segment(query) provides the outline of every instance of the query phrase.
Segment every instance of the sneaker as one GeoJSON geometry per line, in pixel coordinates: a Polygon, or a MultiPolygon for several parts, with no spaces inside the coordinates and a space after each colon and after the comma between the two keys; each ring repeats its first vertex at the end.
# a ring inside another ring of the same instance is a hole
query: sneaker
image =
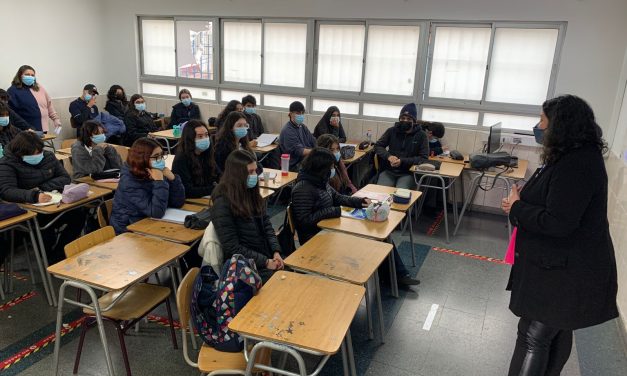
{"type": "Polygon", "coordinates": [[[398,284],[404,286],[420,285],[420,280],[412,278],[408,275],[398,278],[398,284]]]}

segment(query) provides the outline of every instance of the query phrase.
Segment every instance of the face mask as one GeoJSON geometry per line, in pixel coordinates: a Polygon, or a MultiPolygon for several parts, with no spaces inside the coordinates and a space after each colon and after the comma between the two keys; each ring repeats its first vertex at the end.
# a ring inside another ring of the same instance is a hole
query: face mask
{"type": "Polygon", "coordinates": [[[0,126],[5,127],[9,124],[9,116],[3,116],[5,117],[0,117],[0,126]]]}
{"type": "Polygon", "coordinates": [[[142,112],[140,111],[145,111],[146,107],[146,104],[144,103],[135,103],[135,108],[136,110],[142,112]]]}
{"type": "Polygon", "coordinates": [[[399,131],[404,132],[405,132],[409,131],[412,127],[413,123],[409,122],[400,122],[400,121],[395,124],[395,125],[399,131]]]}
{"type": "Polygon", "coordinates": [[[304,123],[305,117],[305,115],[300,114],[295,116],[295,123],[299,125],[304,123]]]}
{"type": "Polygon", "coordinates": [[[252,107],[245,107],[244,110],[245,113],[250,114],[255,114],[256,112],[256,108],[252,107]]]}
{"type": "Polygon", "coordinates": [[[330,179],[334,178],[336,174],[335,168],[331,168],[330,173],[330,179]]]}
{"type": "Polygon", "coordinates": [[[335,152],[334,154],[336,161],[340,162],[339,161],[341,156],[341,152],[339,151],[335,152]]]}
{"type": "Polygon", "coordinates": [[[540,124],[537,124],[533,129],[535,140],[538,144],[543,144],[544,134],[545,129],[541,129],[537,126],[540,124]]]}
{"type": "Polygon", "coordinates": [[[84,97],[85,101],[87,101],[87,102],[91,100],[92,99],[92,95],[88,94],[85,94],[84,97]]]}
{"type": "Polygon", "coordinates": [[[340,117],[331,117],[330,120],[331,125],[337,125],[335,126],[339,125],[340,119],[340,117]]]}
{"type": "Polygon", "coordinates": [[[28,76],[24,75],[20,78],[22,79],[22,83],[27,86],[31,86],[35,83],[36,79],[34,76],[28,76]]]}
{"type": "Polygon", "coordinates": [[[210,138],[206,137],[208,138],[196,139],[195,142],[195,148],[201,152],[207,150],[210,146],[210,138]]]}
{"type": "Polygon", "coordinates": [[[157,161],[151,160],[151,167],[155,169],[162,170],[166,167],[165,162],[165,160],[161,159],[163,160],[157,161]]]}
{"type": "Polygon", "coordinates": [[[42,153],[34,155],[30,155],[24,156],[22,157],[23,161],[31,165],[38,165],[42,161],[44,157],[43,152],[42,153]]]}
{"type": "Polygon", "coordinates": [[[191,98],[185,98],[181,100],[181,103],[185,105],[183,106],[190,106],[190,105],[192,102],[191,98]]]}
{"type": "Polygon", "coordinates": [[[253,188],[257,185],[258,179],[258,177],[256,173],[252,175],[248,175],[247,180],[247,187],[249,188],[253,188]]]}
{"type": "Polygon", "coordinates": [[[120,100],[123,100],[125,96],[123,95],[125,94],[121,94],[120,92],[120,94],[116,94],[116,98],[120,100]]]}
{"type": "Polygon", "coordinates": [[[439,141],[438,138],[433,137],[433,138],[428,141],[431,143],[437,143],[439,141]]]}
{"type": "Polygon", "coordinates": [[[247,135],[248,131],[248,129],[246,128],[234,128],[233,131],[235,137],[239,139],[244,137],[247,135]]]}
{"type": "Polygon", "coordinates": [[[96,135],[92,135],[91,139],[94,144],[99,144],[104,143],[106,139],[106,135],[104,134],[100,134],[96,135]]]}

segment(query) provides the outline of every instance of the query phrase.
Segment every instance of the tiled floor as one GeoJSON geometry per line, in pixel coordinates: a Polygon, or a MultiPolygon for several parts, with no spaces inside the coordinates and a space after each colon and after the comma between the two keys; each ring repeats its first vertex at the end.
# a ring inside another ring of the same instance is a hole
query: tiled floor
{"type": "MultiPolygon", "coordinates": [[[[374,356],[356,345],[355,351],[358,365],[362,365],[366,375],[406,376],[459,375],[506,375],[514,344],[517,320],[507,308],[509,294],[504,290],[509,272],[509,266],[431,250],[427,253],[418,275],[422,282],[419,288],[409,291],[398,301],[384,300],[395,309],[386,309],[387,320],[390,324],[384,345],[375,347],[374,356]],[[435,304],[438,308],[428,331],[424,324],[435,304]]],[[[575,376],[608,375],[627,375],[627,361],[626,352],[615,321],[603,325],[576,332],[573,353],[562,374],[575,376]]],[[[465,218],[457,236],[447,245],[444,238],[442,226],[433,236],[425,236],[430,220],[422,218],[414,229],[416,243],[497,258],[502,257],[507,244],[505,221],[503,217],[472,212],[465,218]]],[[[0,308],[0,362],[51,333],[56,311],[46,305],[42,290],[37,286],[38,295],[12,307],[0,308]]],[[[126,339],[133,375],[194,375],[199,374],[184,362],[181,350],[173,350],[166,328],[155,323],[143,323],[138,334],[131,330],[126,339]]],[[[50,345],[0,372],[0,375],[46,375],[51,373],[52,359],[50,345]]],[[[104,375],[106,371],[101,347],[96,330],[91,330],[87,338],[78,375],[104,375]]],[[[77,340],[77,330],[65,336],[61,354],[61,375],[71,375],[77,340]]],[[[105,324],[117,374],[124,374],[117,338],[111,327],[105,324]]],[[[16,292],[6,299],[12,299],[32,289],[29,281],[16,281],[16,292]]],[[[364,327],[363,308],[353,324],[353,336],[358,338],[357,330],[364,327]]],[[[394,240],[398,244],[409,241],[408,237],[397,233],[394,240]]],[[[278,214],[272,219],[276,226],[282,222],[284,214],[278,214]]],[[[322,374],[337,374],[333,367],[322,374]]],[[[74,311],[69,320],[78,316],[74,311]]],[[[165,316],[160,309],[155,314],[165,316]]]]}

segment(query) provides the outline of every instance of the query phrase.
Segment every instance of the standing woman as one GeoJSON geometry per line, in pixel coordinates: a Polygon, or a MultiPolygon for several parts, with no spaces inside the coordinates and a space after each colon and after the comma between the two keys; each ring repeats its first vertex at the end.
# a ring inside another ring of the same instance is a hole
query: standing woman
{"type": "Polygon", "coordinates": [[[329,185],[338,192],[345,195],[351,195],[357,192],[357,188],[353,184],[348,175],[347,169],[341,157],[339,142],[338,138],[336,136],[329,134],[324,134],[317,138],[317,146],[328,150],[332,152],[336,161],[336,164],[334,168],[336,172],[334,177],[329,180],[329,185]]]}
{"type": "Polygon", "coordinates": [[[134,94],[130,100],[130,106],[128,110],[125,114],[124,122],[126,126],[127,133],[125,142],[127,146],[132,145],[138,138],[147,137],[149,133],[158,131],[160,129],[158,125],[156,125],[151,114],[146,111],[146,104],[142,95],[138,94],[134,94]]]}
{"type": "Polygon", "coordinates": [[[198,120],[190,120],[183,129],[179,146],[173,162],[172,169],[176,175],[180,176],[185,189],[186,198],[199,198],[211,195],[214,188],[218,181],[218,177],[217,168],[213,157],[208,127],[202,122],[198,120]]]}
{"type": "Polygon", "coordinates": [[[583,99],[570,95],[566,95],[545,101],[542,107],[541,120],[534,130],[537,142],[543,145],[542,161],[544,165],[536,171],[521,191],[514,185],[508,198],[503,200],[502,207],[517,230],[515,241],[515,257],[508,286],[511,291],[510,310],[519,317],[518,336],[508,375],[559,375],[571,352],[573,330],[601,324],[618,316],[616,303],[617,287],[617,275],[615,257],[607,217],[608,179],[602,154],[608,149],[592,110],[583,99]]]}
{"type": "Polygon", "coordinates": [[[8,91],[9,95],[9,107],[13,109],[18,115],[31,125],[32,129],[45,132],[49,132],[48,119],[51,119],[54,123],[56,133],[60,131],[61,123],[60,118],[54,108],[50,97],[45,89],[36,80],[34,68],[28,65],[23,65],[18,70],[8,91]]]}
{"type": "Polygon", "coordinates": [[[330,134],[336,136],[339,140],[340,143],[345,143],[347,138],[343,127],[341,121],[341,114],[338,107],[334,106],[330,106],[327,110],[321,119],[316,126],[314,132],[314,137],[318,138],[319,137],[324,134],[330,134]]]}
{"type": "Polygon", "coordinates": [[[227,116],[223,125],[219,130],[216,138],[215,157],[216,164],[221,172],[224,171],[226,160],[231,152],[235,150],[246,150],[252,153],[253,152],[249,144],[248,132],[249,128],[246,117],[242,112],[232,112],[227,116]]]}
{"type": "Polygon", "coordinates": [[[112,85],[109,90],[107,94],[107,101],[104,109],[112,115],[116,117],[121,120],[124,120],[125,114],[129,106],[129,102],[126,96],[124,89],[119,85],[112,85]]]}
{"type": "Polygon", "coordinates": [[[82,177],[112,169],[121,169],[123,163],[121,157],[114,147],[105,143],[106,139],[104,127],[99,123],[92,120],[85,121],[80,131],[81,133],[79,139],[72,145],[71,149],[73,173],[73,179],[77,179],[82,177]]]}
{"type": "Polygon", "coordinates": [[[190,91],[187,89],[182,89],[179,93],[179,98],[180,102],[173,106],[168,127],[171,128],[175,125],[181,124],[188,121],[193,120],[201,120],[201,115],[200,110],[198,105],[192,102],[192,97],[190,91]]]}

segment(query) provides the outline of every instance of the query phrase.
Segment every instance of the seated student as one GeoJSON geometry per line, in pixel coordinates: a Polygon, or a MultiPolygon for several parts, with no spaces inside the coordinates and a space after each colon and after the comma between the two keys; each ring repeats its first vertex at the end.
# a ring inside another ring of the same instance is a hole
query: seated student
{"type": "MultiPolygon", "coordinates": [[[[243,110],[246,116],[249,126],[249,138],[252,140],[256,140],[259,136],[265,132],[261,117],[256,113],[256,98],[251,95],[246,95],[242,99],[243,110]]],[[[257,145],[255,144],[253,147],[257,145]]]]}
{"type": "Polygon", "coordinates": [[[226,118],[222,127],[220,128],[216,137],[215,156],[215,161],[220,172],[224,171],[226,161],[231,152],[235,150],[245,150],[253,152],[249,144],[248,131],[248,126],[246,116],[241,112],[231,112],[226,118]]]}
{"type": "MultiPolygon", "coordinates": [[[[10,113],[8,105],[0,101],[0,145],[5,149],[8,145],[21,130],[13,126],[11,123],[10,113]]],[[[0,153],[0,157],[1,159],[4,153],[0,153]]]]}
{"type": "Polygon", "coordinates": [[[88,84],[84,86],[82,95],[78,98],[70,103],[69,108],[69,113],[70,111],[72,125],[76,130],[77,137],[81,137],[81,128],[84,122],[94,119],[100,113],[96,104],[96,98],[98,94],[96,86],[92,84],[88,84]]]}
{"type": "Polygon", "coordinates": [[[179,208],[183,206],[185,201],[185,191],[180,177],[174,174],[165,165],[164,155],[160,145],[154,140],[147,138],[138,138],[129,150],[126,164],[122,167],[120,181],[114,197],[110,222],[117,234],[127,232],[127,226],[147,217],[156,218],[162,218],[168,207],[179,208]]]}
{"type": "MultiPolygon", "coordinates": [[[[48,202],[53,198],[44,192],[57,191],[61,193],[66,185],[71,183],[70,177],[53,153],[49,151],[44,151],[44,146],[39,136],[32,132],[19,132],[5,150],[5,155],[0,161],[0,199],[10,202],[35,204],[48,202]]],[[[54,224],[41,232],[50,264],[57,262],[64,258],[64,246],[79,237],[85,223],[85,212],[81,209],[76,209],[70,214],[61,216],[54,224]],[[63,227],[63,229],[57,242],[57,232],[63,227]]],[[[41,227],[55,219],[56,215],[46,215],[38,214],[38,220],[41,227]]]]}
{"type": "MultiPolygon", "coordinates": [[[[355,208],[367,207],[370,203],[370,199],[365,198],[352,197],[339,194],[329,185],[329,179],[333,177],[335,171],[334,167],[336,163],[334,155],[327,149],[316,147],[311,152],[304,160],[296,183],[292,191],[292,215],[300,245],[304,244],[321,230],[316,226],[319,221],[329,218],[339,218],[341,214],[341,205],[355,208]]],[[[420,282],[410,277],[395,247],[394,254],[398,283],[403,286],[416,285],[420,282]]]]}
{"type": "Polygon", "coordinates": [[[426,133],[428,137],[429,143],[429,156],[435,156],[440,155],[449,149],[443,139],[445,132],[445,128],[443,124],[439,122],[418,121],[418,123],[421,127],[426,133]]]}
{"type": "Polygon", "coordinates": [[[425,133],[420,127],[415,125],[417,113],[417,109],[415,103],[411,103],[404,106],[401,110],[399,117],[399,121],[392,127],[386,130],[375,145],[375,152],[379,160],[380,167],[381,171],[376,184],[407,189],[411,189],[415,187],[415,183],[413,175],[409,170],[413,165],[417,165],[428,162],[429,151],[427,137],[425,133]]]}
{"type": "Polygon", "coordinates": [[[178,125],[191,120],[201,120],[201,115],[200,110],[198,105],[192,102],[192,97],[190,91],[187,89],[182,89],[178,95],[180,102],[172,107],[172,111],[170,117],[170,121],[167,128],[171,128],[175,125],[178,125]]]}
{"type": "Polygon", "coordinates": [[[215,188],[212,195],[213,204],[211,217],[224,254],[224,261],[236,254],[240,254],[254,261],[264,281],[267,281],[274,271],[285,268],[281,254],[281,250],[271,222],[266,210],[266,206],[259,192],[256,157],[249,150],[237,150],[230,154],[226,161],[224,173],[219,184],[215,188]]]}
{"type": "Polygon", "coordinates": [[[129,107],[129,103],[124,90],[120,85],[112,85],[109,90],[107,94],[107,101],[104,110],[108,112],[113,116],[121,120],[124,120],[125,114],[129,107]]]}
{"type": "Polygon", "coordinates": [[[227,104],[224,109],[220,112],[216,118],[215,122],[215,126],[219,128],[223,125],[226,120],[226,117],[232,112],[243,112],[243,106],[239,101],[235,100],[230,100],[227,104]]]}
{"type": "Polygon", "coordinates": [[[123,163],[120,156],[114,147],[105,143],[106,140],[104,127],[96,121],[89,120],[83,123],[79,138],[72,146],[71,150],[73,173],[73,180],[96,173],[100,173],[106,170],[113,169],[121,169],[123,163]]]}
{"type": "Polygon", "coordinates": [[[130,100],[130,106],[125,115],[124,121],[126,128],[125,144],[128,146],[132,145],[136,140],[143,137],[147,137],[148,133],[159,131],[159,126],[155,124],[152,114],[146,111],[146,104],[142,95],[138,94],[134,94],[130,100]]]}
{"type": "Polygon", "coordinates": [[[218,181],[218,177],[217,168],[213,157],[208,127],[199,120],[190,120],[183,129],[177,152],[174,158],[172,168],[172,172],[181,177],[185,190],[185,194],[187,198],[199,198],[210,195],[218,181]]]}
{"type": "Polygon", "coordinates": [[[352,183],[348,175],[347,169],[341,157],[339,142],[338,138],[336,136],[329,134],[324,134],[317,138],[317,146],[328,150],[332,152],[336,160],[335,168],[336,172],[334,177],[330,179],[329,183],[331,187],[340,193],[343,194],[351,195],[357,192],[357,188],[352,183]]]}
{"type": "Polygon", "coordinates": [[[301,102],[295,101],[290,104],[289,109],[289,121],[283,127],[279,136],[281,152],[290,155],[290,171],[298,171],[300,164],[305,156],[307,156],[313,147],[315,147],[316,140],[304,123],[305,117],[305,107],[301,102]]]}
{"type": "Polygon", "coordinates": [[[340,143],[345,143],[347,138],[343,127],[341,121],[341,115],[338,107],[334,106],[329,107],[316,126],[314,132],[314,137],[317,138],[324,134],[329,134],[333,135],[338,138],[340,143]]]}
{"type": "Polygon", "coordinates": [[[9,95],[7,91],[3,89],[0,89],[0,102],[4,103],[8,109],[9,113],[9,123],[20,130],[27,130],[32,129],[31,125],[25,121],[25,120],[9,107],[8,103],[9,101],[9,95]]]}

